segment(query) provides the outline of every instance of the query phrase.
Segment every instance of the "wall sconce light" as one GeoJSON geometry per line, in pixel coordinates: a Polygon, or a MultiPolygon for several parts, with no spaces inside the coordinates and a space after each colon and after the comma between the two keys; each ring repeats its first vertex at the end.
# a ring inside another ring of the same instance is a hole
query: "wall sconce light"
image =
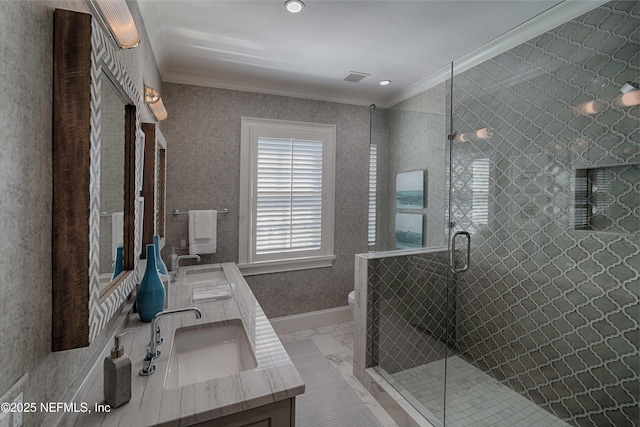
{"type": "Polygon", "coordinates": [[[573,112],[574,116],[581,115],[594,115],[604,111],[612,105],[618,108],[631,107],[638,105],[640,105],[640,84],[630,81],[626,81],[618,90],[622,93],[615,97],[606,97],[606,101],[596,99],[573,107],[573,112]]]}
{"type": "Polygon", "coordinates": [[[620,91],[624,94],[640,89],[640,84],[634,82],[628,81],[622,85],[620,89],[620,91]]]}
{"type": "Polygon", "coordinates": [[[151,87],[145,85],[145,102],[149,108],[156,120],[160,121],[165,120],[168,116],[167,112],[160,96],[158,90],[151,87]]]}
{"type": "Polygon", "coordinates": [[[465,133],[455,134],[453,138],[453,142],[461,143],[462,142],[468,142],[481,139],[484,140],[491,138],[494,134],[493,128],[487,127],[471,132],[465,133]]]}
{"type": "Polygon", "coordinates": [[[638,83],[630,82],[626,82],[620,89],[621,95],[615,100],[614,105],[621,107],[632,107],[640,104],[640,86],[638,83]]]}
{"type": "Polygon", "coordinates": [[[606,109],[606,105],[602,101],[596,100],[585,102],[575,107],[574,106],[573,114],[574,116],[583,115],[594,115],[600,113],[606,109]]]}
{"type": "Polygon", "coordinates": [[[118,45],[122,48],[127,49],[136,47],[140,42],[140,36],[125,0],[88,0],[89,4],[94,16],[98,18],[102,25],[108,29],[118,45]]]}

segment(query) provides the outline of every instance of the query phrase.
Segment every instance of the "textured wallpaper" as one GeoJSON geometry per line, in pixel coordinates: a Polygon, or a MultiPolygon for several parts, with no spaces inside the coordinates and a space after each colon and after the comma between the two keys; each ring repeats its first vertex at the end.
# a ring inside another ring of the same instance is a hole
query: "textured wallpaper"
{"type": "Polygon", "coordinates": [[[377,179],[378,185],[377,191],[376,244],[369,250],[382,251],[395,249],[395,213],[402,212],[423,214],[424,223],[423,244],[426,248],[446,245],[446,231],[444,225],[446,213],[446,204],[444,188],[445,182],[446,150],[447,135],[445,109],[445,84],[442,83],[391,108],[377,108],[372,111],[371,120],[371,143],[377,145],[378,151],[377,179]],[[397,209],[395,202],[395,190],[397,173],[422,170],[425,177],[425,192],[424,209],[416,210],[397,209]]]}
{"type": "MultiPolygon", "coordinates": [[[[268,317],[277,317],[347,305],[347,295],[353,289],[354,255],[367,251],[369,110],[365,107],[247,92],[165,83],[163,97],[170,114],[162,129],[168,142],[167,161],[167,212],[178,210],[229,208],[230,214],[218,217],[218,246],[216,255],[203,255],[202,263],[238,262],[238,250],[240,145],[241,116],[331,124],[336,124],[336,139],[335,252],[336,256],[333,267],[247,277],[247,281],[268,317]]],[[[163,253],[165,257],[188,236],[188,215],[176,217],[169,215],[167,221],[167,240],[163,253]]]]}

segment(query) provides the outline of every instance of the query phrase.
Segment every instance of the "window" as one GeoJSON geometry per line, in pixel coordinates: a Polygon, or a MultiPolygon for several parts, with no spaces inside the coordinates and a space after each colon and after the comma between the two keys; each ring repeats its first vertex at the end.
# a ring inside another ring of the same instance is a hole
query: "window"
{"type": "Polygon", "coordinates": [[[488,223],[489,199],[489,181],[490,163],[489,159],[484,158],[482,159],[477,159],[472,162],[472,216],[473,222],[477,225],[484,225],[488,223]]]}
{"type": "Polygon", "coordinates": [[[377,145],[371,143],[370,147],[369,160],[369,195],[368,218],[368,245],[371,246],[376,244],[376,207],[377,175],[377,145]]]}
{"type": "Polygon", "coordinates": [[[628,214],[634,211],[637,205],[637,198],[630,198],[625,194],[633,194],[633,184],[637,179],[639,169],[638,165],[626,165],[583,169],[576,169],[574,185],[575,198],[574,209],[574,228],[578,230],[592,230],[614,232],[621,232],[628,231],[636,233],[638,221],[627,220],[623,218],[634,218],[628,214]]]}
{"type": "Polygon", "coordinates": [[[574,228],[580,230],[589,230],[589,203],[588,203],[590,192],[590,188],[588,180],[588,169],[576,169],[575,186],[574,228]]]}
{"type": "Polygon", "coordinates": [[[335,125],[328,125],[249,118],[242,118],[239,253],[239,268],[246,275],[332,266],[334,256],[333,251],[334,215],[335,125]]]}

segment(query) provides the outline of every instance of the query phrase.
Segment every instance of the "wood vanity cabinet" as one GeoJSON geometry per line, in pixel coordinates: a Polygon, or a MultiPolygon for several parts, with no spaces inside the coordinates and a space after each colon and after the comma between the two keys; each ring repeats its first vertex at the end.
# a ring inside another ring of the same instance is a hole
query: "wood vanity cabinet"
{"type": "Polygon", "coordinates": [[[295,427],[295,397],[273,403],[226,416],[194,425],[204,427],[295,427]]]}

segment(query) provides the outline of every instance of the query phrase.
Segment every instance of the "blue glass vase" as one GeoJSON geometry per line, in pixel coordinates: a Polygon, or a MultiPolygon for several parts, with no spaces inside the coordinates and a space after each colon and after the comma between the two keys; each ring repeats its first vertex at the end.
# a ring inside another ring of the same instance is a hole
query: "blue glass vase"
{"type": "Polygon", "coordinates": [[[156,251],[155,251],[157,263],[158,272],[164,275],[168,274],[167,268],[161,257],[160,242],[160,236],[156,234],[157,235],[153,235],[153,243],[155,247],[156,251]]]}
{"type": "Polygon", "coordinates": [[[156,249],[154,244],[148,244],[146,247],[146,269],[138,290],[136,302],[138,311],[140,318],[143,322],[150,322],[156,314],[164,309],[165,301],[165,290],[157,269],[156,258],[155,253],[156,249]]]}
{"type": "Polygon", "coordinates": [[[114,280],[123,270],[123,246],[117,246],[116,251],[116,257],[114,265],[114,271],[111,280],[114,280]]]}

